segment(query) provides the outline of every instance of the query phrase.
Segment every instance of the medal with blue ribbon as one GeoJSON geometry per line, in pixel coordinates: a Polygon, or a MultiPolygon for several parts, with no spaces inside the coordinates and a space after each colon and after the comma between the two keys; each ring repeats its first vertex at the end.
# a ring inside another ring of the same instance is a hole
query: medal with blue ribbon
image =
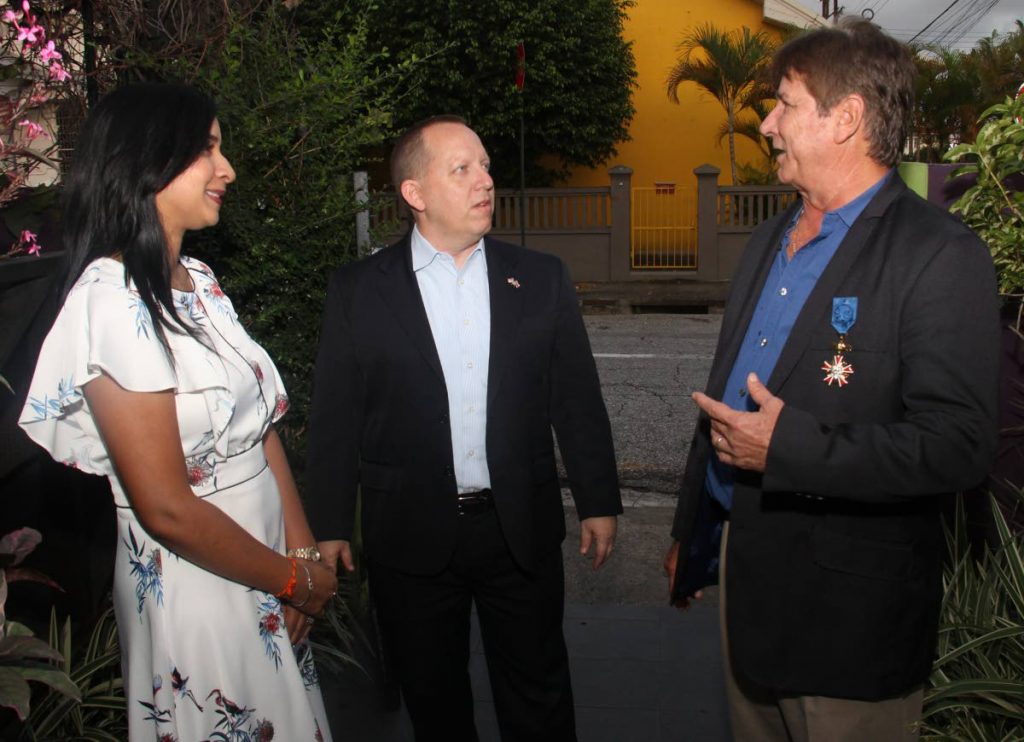
{"type": "Polygon", "coordinates": [[[821,368],[826,374],[823,380],[830,386],[836,382],[838,389],[849,383],[849,376],[853,374],[854,370],[851,364],[847,363],[844,355],[853,349],[846,341],[846,335],[856,322],[857,317],[858,301],[857,297],[834,297],[833,302],[831,320],[832,327],[836,330],[839,336],[832,359],[824,362],[821,368]]]}

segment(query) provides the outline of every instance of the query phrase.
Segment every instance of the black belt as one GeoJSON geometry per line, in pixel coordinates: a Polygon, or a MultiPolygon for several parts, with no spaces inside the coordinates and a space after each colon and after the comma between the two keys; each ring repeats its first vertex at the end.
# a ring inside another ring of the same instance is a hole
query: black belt
{"type": "Polygon", "coordinates": [[[480,491],[463,493],[457,496],[457,507],[459,515],[469,515],[482,513],[491,510],[494,506],[491,489],[485,489],[480,491]]]}

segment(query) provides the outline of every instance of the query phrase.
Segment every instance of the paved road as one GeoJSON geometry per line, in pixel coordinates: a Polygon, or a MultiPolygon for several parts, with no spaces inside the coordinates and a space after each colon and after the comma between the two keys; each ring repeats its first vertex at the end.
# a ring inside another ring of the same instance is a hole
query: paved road
{"type": "Polygon", "coordinates": [[[567,496],[567,522],[570,532],[564,548],[568,604],[656,606],[665,604],[666,589],[660,566],[667,544],[686,449],[696,421],[696,409],[689,396],[692,391],[704,388],[720,326],[719,315],[595,315],[585,317],[611,420],[626,510],[620,521],[616,552],[607,566],[595,574],[576,552],[579,525],[567,496]]]}

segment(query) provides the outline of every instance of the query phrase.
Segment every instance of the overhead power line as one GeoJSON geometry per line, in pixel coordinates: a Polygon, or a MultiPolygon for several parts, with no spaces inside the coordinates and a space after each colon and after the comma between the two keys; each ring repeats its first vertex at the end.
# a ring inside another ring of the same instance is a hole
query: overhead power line
{"type": "Polygon", "coordinates": [[[959,0],[953,0],[948,7],[937,16],[913,37],[912,37],[908,43],[912,43],[914,41],[926,31],[961,1],[959,0]]]}

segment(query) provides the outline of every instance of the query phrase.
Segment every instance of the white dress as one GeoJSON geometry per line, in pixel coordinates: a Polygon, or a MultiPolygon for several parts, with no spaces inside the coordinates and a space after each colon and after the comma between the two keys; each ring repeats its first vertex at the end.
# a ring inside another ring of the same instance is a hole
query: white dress
{"type": "Polygon", "coordinates": [[[169,359],[155,335],[150,315],[132,285],[126,286],[123,265],[105,257],[90,263],[69,295],[42,348],[19,424],[58,461],[109,478],[117,508],[118,536],[113,593],[118,626],[131,740],[263,742],[272,739],[294,741],[331,739],[309,647],[290,645],[280,603],[275,596],[228,580],[203,569],[159,544],[139,523],[108,456],[81,388],[103,372],[127,390],[143,392],[173,389],[189,482],[195,495],[220,508],[258,540],[279,552],[285,551],[284,525],[279,490],[263,454],[262,438],[271,424],[289,407],[278,372],[264,350],[248,336],[208,266],[194,259],[181,258],[194,283],[194,292],[174,292],[175,307],[186,322],[199,329],[212,351],[187,335],[166,331],[174,360],[169,359]]]}

